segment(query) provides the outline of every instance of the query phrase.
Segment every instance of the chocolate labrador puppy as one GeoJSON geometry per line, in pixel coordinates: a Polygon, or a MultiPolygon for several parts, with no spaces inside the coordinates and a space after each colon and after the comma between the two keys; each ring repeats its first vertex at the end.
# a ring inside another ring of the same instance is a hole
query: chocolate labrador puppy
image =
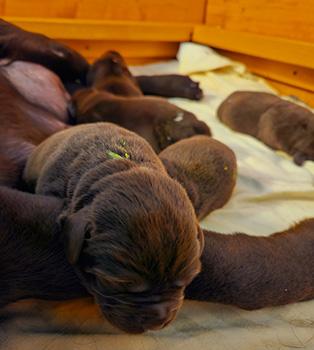
{"type": "Polygon", "coordinates": [[[194,209],[185,191],[178,182],[170,178],[161,162],[147,142],[134,133],[110,123],[95,123],[73,127],[55,134],[39,145],[28,158],[24,173],[24,178],[29,188],[37,194],[53,196],[64,200],[64,205],[58,219],[62,228],[67,256],[83,284],[92,295],[107,319],[114,325],[128,332],[138,333],[150,329],[158,329],[163,327],[175,317],[182,303],[185,288],[200,270],[200,256],[202,248],[203,234],[198,224],[194,209]]]}
{"type": "Polygon", "coordinates": [[[163,163],[169,175],[180,183],[185,189],[195,209],[198,220],[205,218],[212,211],[225,205],[229,200],[235,185],[237,168],[235,155],[230,148],[218,141],[204,135],[197,135],[188,139],[182,140],[168,147],[159,154],[159,157],[163,163]]]}
{"type": "Polygon", "coordinates": [[[167,97],[180,97],[195,100],[200,100],[203,95],[202,90],[199,88],[199,84],[191,80],[189,76],[185,76],[173,74],[169,75],[139,76],[134,77],[129,70],[122,56],[118,53],[114,51],[108,51],[101,57],[94,62],[90,68],[87,75],[87,86],[93,86],[98,90],[107,91],[117,95],[126,96],[130,96],[155,95],[167,97]]]}
{"type": "Polygon", "coordinates": [[[293,157],[294,162],[298,165],[302,165],[305,160],[314,160],[314,114],[309,110],[292,102],[283,100],[279,97],[272,94],[261,92],[238,91],[230,95],[220,106],[218,110],[218,117],[233,130],[248,134],[255,137],[273,149],[284,151],[293,157]]]}
{"type": "MultiPolygon", "coordinates": [[[[227,235],[204,230],[205,246],[201,257],[202,267],[201,272],[185,289],[185,298],[189,299],[225,303],[248,309],[255,309],[285,304],[314,298],[314,218],[303,221],[287,230],[268,237],[249,236],[242,233],[227,235]]],[[[81,284],[77,275],[67,259],[63,245],[62,233],[57,221],[63,210],[63,200],[50,196],[44,196],[27,193],[0,186],[0,272],[0,307],[10,302],[25,298],[36,298],[52,300],[66,300],[90,295],[81,284]]],[[[122,232],[112,238],[108,227],[102,227],[103,234],[94,232],[91,238],[87,233],[81,254],[88,269],[90,288],[96,288],[106,295],[101,296],[110,304],[98,304],[104,313],[109,312],[121,318],[117,325],[125,331],[133,333],[143,331],[151,319],[163,316],[165,303],[172,304],[171,299],[162,300],[167,290],[160,290],[153,294],[143,285],[138,284],[134,285],[134,281],[141,283],[144,273],[138,281],[137,269],[152,270],[150,279],[157,278],[163,266],[166,270],[168,259],[177,264],[180,255],[186,253],[176,248],[177,242],[170,248],[173,252],[167,259],[159,262],[160,268],[156,272],[153,268],[156,243],[152,243],[149,229],[144,240],[147,244],[152,244],[150,253],[139,241],[139,247],[145,248],[145,255],[129,261],[124,280],[119,280],[122,274],[113,275],[117,268],[116,264],[124,258],[135,256],[131,249],[137,250],[135,242],[130,241],[130,237],[121,238],[122,232]],[[89,261],[92,239],[100,241],[102,248],[106,247],[98,261],[89,261]],[[95,263],[107,268],[108,275],[95,277],[95,263]],[[109,279],[117,286],[127,288],[125,292],[114,290],[108,291],[109,279]],[[136,327],[139,315],[141,315],[144,327],[136,327]],[[120,251],[126,252],[120,259],[116,260],[115,253],[120,251]],[[127,314],[129,324],[120,323],[127,314]],[[129,249],[125,246],[129,243],[129,249]]],[[[68,303],[66,307],[44,305],[45,310],[55,325],[68,321],[71,328],[71,317],[86,317],[87,312],[92,315],[93,322],[99,313],[97,307],[86,298],[68,303]]],[[[178,293],[182,286],[172,285],[168,292],[178,293]]],[[[171,265],[169,272],[173,274],[179,266],[171,265]]],[[[166,284],[168,273],[165,269],[163,280],[166,284]]],[[[158,233],[154,238],[162,244],[161,238],[158,233]]],[[[171,236],[172,231],[161,233],[163,238],[167,233],[171,236]]],[[[123,274],[124,263],[118,270],[123,274]]],[[[77,230],[79,237],[80,231],[79,224],[77,230]]],[[[170,237],[165,240],[169,242],[170,237]]]]}
{"type": "Polygon", "coordinates": [[[74,123],[83,123],[98,122],[102,121],[115,123],[135,132],[145,138],[157,153],[172,144],[182,139],[190,137],[196,134],[201,134],[210,135],[210,129],[205,123],[198,120],[195,115],[178,107],[159,97],[148,97],[143,95],[135,79],[131,74],[120,54],[110,51],[105,54],[92,65],[88,73],[87,78],[88,83],[92,85],[91,88],[83,89],[76,92],[72,97],[72,107],[74,123]]]}

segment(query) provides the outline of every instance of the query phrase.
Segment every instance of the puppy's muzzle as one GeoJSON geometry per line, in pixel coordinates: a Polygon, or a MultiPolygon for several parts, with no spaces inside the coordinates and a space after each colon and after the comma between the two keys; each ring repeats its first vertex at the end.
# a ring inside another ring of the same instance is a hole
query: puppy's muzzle
{"type": "MultiPolygon", "coordinates": [[[[159,302],[155,302],[156,296],[141,298],[134,298],[131,294],[122,298],[121,296],[113,298],[111,297],[107,298],[96,294],[94,294],[95,301],[105,318],[112,324],[123,331],[127,333],[139,334],[149,330],[160,330],[169,324],[176,316],[183,302],[183,293],[181,292],[159,302]]],[[[157,297],[159,299],[163,298],[157,297]]]]}

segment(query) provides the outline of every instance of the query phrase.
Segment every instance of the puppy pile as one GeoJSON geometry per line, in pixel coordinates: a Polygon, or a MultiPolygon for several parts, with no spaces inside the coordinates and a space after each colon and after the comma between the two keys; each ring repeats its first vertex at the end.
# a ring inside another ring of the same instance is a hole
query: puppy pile
{"type": "MultiPolygon", "coordinates": [[[[91,296],[102,313],[113,325],[128,333],[140,333],[163,328],[173,320],[179,311],[184,298],[225,303],[248,309],[279,305],[314,298],[314,256],[312,248],[314,241],[314,219],[309,219],[287,230],[265,238],[248,236],[242,233],[226,235],[200,229],[198,221],[228,201],[235,186],[237,166],[234,153],[226,146],[210,137],[210,129],[194,115],[171,104],[162,98],[144,96],[145,92],[154,95],[178,96],[199,100],[202,95],[198,85],[185,76],[137,77],[131,75],[122,57],[116,52],[108,52],[91,66],[76,52],[46,37],[25,31],[1,20],[0,51],[1,62],[7,66],[0,67],[0,101],[2,109],[0,120],[3,126],[0,132],[0,220],[0,306],[25,298],[63,300],[91,296]]],[[[311,144],[297,140],[287,128],[284,139],[274,118],[285,105],[274,96],[265,94],[252,99],[253,93],[236,93],[222,104],[218,112],[221,120],[261,139],[263,133],[271,147],[291,152],[297,164],[311,157],[311,144]],[[271,128],[275,136],[268,133],[271,128]]],[[[304,131],[311,128],[304,110],[304,131]]]]}

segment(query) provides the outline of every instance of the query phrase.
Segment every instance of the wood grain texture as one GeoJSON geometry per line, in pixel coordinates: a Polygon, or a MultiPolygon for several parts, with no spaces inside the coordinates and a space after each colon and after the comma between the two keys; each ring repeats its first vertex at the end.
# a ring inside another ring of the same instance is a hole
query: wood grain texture
{"type": "Polygon", "coordinates": [[[123,21],[107,21],[85,20],[37,18],[7,17],[2,18],[26,30],[44,34],[52,38],[67,39],[90,40],[131,40],[162,41],[169,42],[190,40],[193,29],[193,25],[189,24],[157,22],[123,21]]]}
{"type": "Polygon", "coordinates": [[[314,108],[314,92],[303,89],[298,88],[281,82],[270,79],[265,79],[266,81],[267,82],[281,94],[284,95],[288,95],[297,97],[299,100],[304,102],[310,106],[310,107],[314,108]]]}
{"type": "Polygon", "coordinates": [[[304,90],[314,91],[314,69],[306,68],[296,65],[286,64],[271,60],[263,59],[258,57],[250,56],[233,52],[222,50],[218,50],[218,52],[225,56],[230,58],[230,59],[244,63],[249,71],[253,73],[257,74],[263,77],[267,78],[300,88],[304,90]]]}
{"type": "Polygon", "coordinates": [[[303,67],[314,68],[314,43],[307,42],[262,35],[222,29],[205,25],[196,25],[194,28],[193,37],[193,41],[209,45],[213,47],[245,54],[281,62],[285,63],[298,65],[303,67]]]}
{"type": "Polygon", "coordinates": [[[0,15],[3,16],[61,18],[84,19],[113,20],[136,21],[146,21],[187,22],[202,23],[204,16],[206,0],[194,0],[192,4],[189,0],[149,0],[122,0],[118,1],[114,0],[52,0],[48,1],[36,0],[0,0],[5,5],[0,7],[0,15]]]}
{"type": "Polygon", "coordinates": [[[163,60],[169,60],[175,58],[179,47],[179,42],[161,42],[131,41],[95,40],[91,41],[87,40],[82,40],[58,39],[58,41],[72,48],[81,54],[91,63],[105,52],[109,50],[113,50],[119,52],[126,60],[128,64],[135,64],[149,63],[163,60]]]}
{"type": "Polygon", "coordinates": [[[304,41],[314,42],[314,23],[313,18],[314,0],[275,0],[271,1],[263,0],[208,0],[206,12],[206,23],[212,26],[218,26],[223,29],[266,35],[304,41]]]}

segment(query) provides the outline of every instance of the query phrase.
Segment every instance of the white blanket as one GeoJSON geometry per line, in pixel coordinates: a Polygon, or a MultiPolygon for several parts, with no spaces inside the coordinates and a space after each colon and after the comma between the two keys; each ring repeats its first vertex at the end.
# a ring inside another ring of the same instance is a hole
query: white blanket
{"type": "MultiPolygon", "coordinates": [[[[145,74],[160,74],[177,73],[188,74],[199,83],[204,92],[204,99],[198,102],[175,98],[169,100],[173,103],[192,112],[201,120],[207,122],[212,131],[213,137],[229,146],[236,153],[238,168],[237,182],[231,200],[222,208],[213,212],[200,223],[202,227],[224,233],[240,231],[254,235],[266,235],[283,230],[300,220],[314,216],[314,162],[308,161],[301,167],[295,165],[289,156],[281,152],[276,152],[250,136],[234,132],[217,120],[216,111],[221,102],[233,91],[244,90],[276,92],[260,78],[247,73],[244,66],[219,55],[206,46],[189,43],[182,43],[178,55],[178,60],[145,66],[130,67],[134,75],[145,74]]],[[[79,334],[65,334],[61,327],[50,334],[50,323],[33,313],[36,302],[23,312],[2,323],[5,338],[1,349],[24,350],[62,349],[155,350],[224,350],[245,350],[314,349],[314,301],[310,301],[255,311],[245,311],[237,308],[215,304],[186,301],[175,321],[163,330],[142,335],[129,335],[123,334],[104,323],[95,327],[92,319],[87,318],[79,328],[79,334]]]]}

